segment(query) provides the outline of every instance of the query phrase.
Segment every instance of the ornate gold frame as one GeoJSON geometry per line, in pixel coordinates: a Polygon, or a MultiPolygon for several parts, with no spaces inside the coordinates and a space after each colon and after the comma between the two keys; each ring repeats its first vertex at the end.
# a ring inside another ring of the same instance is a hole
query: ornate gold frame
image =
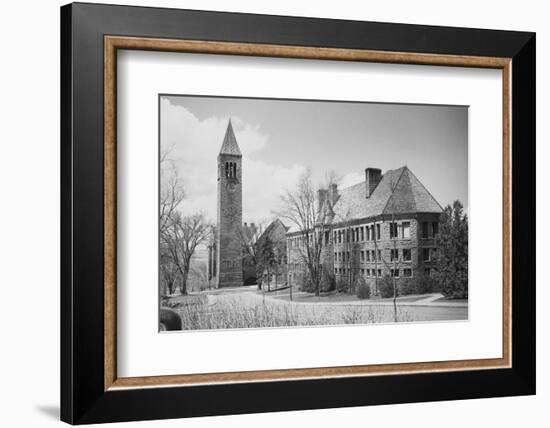
{"type": "Polygon", "coordinates": [[[375,375],[505,368],[511,367],[512,356],[511,351],[511,278],[512,274],[511,257],[511,214],[512,176],[511,153],[511,58],[427,54],[307,47],[220,42],[104,36],[104,248],[104,324],[105,328],[104,345],[104,391],[112,389],[169,386],[189,386],[201,384],[210,384],[317,378],[351,377],[375,375]],[[116,108],[117,60],[116,53],[120,49],[273,57],[410,64],[502,69],[503,93],[503,322],[502,326],[503,342],[502,358],[396,364],[371,365],[216,373],[120,378],[116,374],[116,189],[116,108]]]}

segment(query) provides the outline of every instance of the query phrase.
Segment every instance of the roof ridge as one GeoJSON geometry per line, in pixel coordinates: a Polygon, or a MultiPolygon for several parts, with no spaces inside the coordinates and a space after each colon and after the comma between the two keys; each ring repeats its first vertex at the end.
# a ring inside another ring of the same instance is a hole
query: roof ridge
{"type": "MultiPolygon", "coordinates": [[[[407,167],[405,166],[397,169],[402,169],[402,170],[393,188],[391,188],[391,192],[382,210],[380,211],[383,213],[385,212],[390,200],[391,200],[399,183],[404,172],[407,167]]],[[[397,170],[389,170],[393,172],[397,170]]],[[[390,171],[386,171],[386,175],[388,172],[390,171]]],[[[415,201],[415,205],[416,207],[416,203],[415,201]]]]}
{"type": "MultiPolygon", "coordinates": [[[[436,203],[439,207],[440,207],[441,211],[445,211],[439,202],[424,185],[413,172],[409,170],[410,174],[417,180],[428,194],[436,203]]],[[[416,205],[416,196],[413,192],[413,196],[415,200],[415,207],[416,205]]]]}

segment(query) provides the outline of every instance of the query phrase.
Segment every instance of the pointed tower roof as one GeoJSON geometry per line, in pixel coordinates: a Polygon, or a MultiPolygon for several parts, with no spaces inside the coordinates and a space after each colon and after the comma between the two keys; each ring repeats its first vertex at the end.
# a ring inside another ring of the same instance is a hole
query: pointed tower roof
{"type": "Polygon", "coordinates": [[[222,154],[238,156],[242,156],[232,127],[231,119],[229,119],[228,125],[222,145],[219,154],[222,154]]]}

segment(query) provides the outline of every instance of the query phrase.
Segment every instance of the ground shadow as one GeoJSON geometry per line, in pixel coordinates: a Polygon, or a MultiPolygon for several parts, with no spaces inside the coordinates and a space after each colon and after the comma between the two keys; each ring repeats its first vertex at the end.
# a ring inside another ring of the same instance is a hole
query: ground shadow
{"type": "Polygon", "coordinates": [[[55,405],[39,405],[35,407],[39,412],[47,416],[56,420],[59,420],[60,416],[60,411],[59,406],[55,405]]]}

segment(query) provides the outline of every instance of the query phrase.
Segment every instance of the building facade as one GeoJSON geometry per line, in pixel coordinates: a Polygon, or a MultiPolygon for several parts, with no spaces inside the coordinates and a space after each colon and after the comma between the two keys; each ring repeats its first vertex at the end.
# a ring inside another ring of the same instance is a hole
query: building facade
{"type": "MultiPolygon", "coordinates": [[[[344,281],[353,285],[360,276],[369,284],[374,295],[378,292],[378,280],[386,275],[398,278],[411,278],[421,274],[430,274],[435,246],[435,238],[439,229],[439,218],[443,208],[406,166],[383,174],[380,169],[366,168],[364,182],[341,190],[335,185],[319,190],[318,196],[319,210],[326,210],[326,219],[321,228],[323,236],[316,237],[323,242],[322,259],[323,270],[337,281],[344,281]]],[[[291,285],[300,285],[306,272],[306,260],[304,256],[306,241],[305,231],[291,230],[287,234],[288,280],[291,285]]]]}
{"type": "MultiPolygon", "coordinates": [[[[307,277],[306,237],[318,239],[322,244],[321,260],[323,272],[335,280],[354,284],[361,277],[370,285],[373,293],[378,294],[378,280],[387,275],[396,278],[403,279],[430,274],[433,268],[432,263],[442,207],[407,166],[384,172],[376,168],[365,168],[365,181],[340,190],[336,184],[319,190],[317,196],[318,210],[324,212],[324,224],[314,231],[304,231],[287,227],[278,219],[272,222],[258,239],[257,246],[262,247],[262,241],[268,238],[276,244],[277,259],[268,281],[273,281],[276,286],[283,285],[302,286],[307,277]]],[[[245,246],[257,230],[255,224],[243,225],[242,204],[242,157],[230,120],[217,159],[218,182],[217,209],[217,222],[213,239],[208,248],[208,281],[215,287],[234,287],[252,284],[256,279],[256,266],[245,250],[245,246]]]]}

